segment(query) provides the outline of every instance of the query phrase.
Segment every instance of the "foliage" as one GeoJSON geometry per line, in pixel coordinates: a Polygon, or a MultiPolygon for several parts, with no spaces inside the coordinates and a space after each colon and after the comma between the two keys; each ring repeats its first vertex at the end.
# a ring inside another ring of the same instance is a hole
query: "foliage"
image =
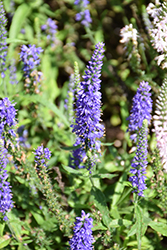
{"type": "Polygon", "coordinates": [[[0,57],[0,105],[1,183],[1,197],[6,183],[13,202],[9,208],[2,209],[2,196],[0,203],[0,249],[18,249],[63,250],[72,248],[72,244],[76,245],[77,239],[82,239],[86,242],[91,238],[87,249],[134,250],[162,250],[167,245],[166,196],[167,185],[166,160],[166,102],[165,33],[162,35],[164,51],[156,48],[162,44],[156,45],[159,23],[164,25],[166,4],[149,5],[142,1],[111,1],[39,0],[5,0],[0,2],[0,40],[1,44],[0,57]],[[139,92],[139,87],[142,82],[147,82],[152,90],[145,99],[137,100],[131,110],[133,96],[139,92]],[[141,185],[128,182],[132,173],[138,175],[141,170],[145,183],[140,196],[133,191],[141,185]],[[130,123],[137,135],[137,140],[132,142],[128,125],[129,110],[134,120],[130,123]],[[82,168],[77,166],[73,152],[85,153],[81,156],[82,168]],[[8,100],[13,107],[1,116],[4,109],[3,100],[8,100]],[[143,106],[148,99],[152,98],[153,110],[150,116],[149,105],[143,106]],[[98,45],[105,46],[104,58],[99,53],[98,45]],[[148,112],[140,121],[141,113],[133,113],[138,111],[138,103],[143,115],[148,112]],[[92,103],[84,112],[84,108],[88,102],[92,103]],[[12,118],[14,122],[6,121],[4,117],[12,118]],[[97,146],[96,137],[102,141],[97,146]],[[75,162],[75,166],[71,167],[71,159],[75,162]],[[82,225],[86,234],[82,237],[82,225]],[[85,118],[83,113],[89,113],[85,118]],[[144,121],[149,116],[149,122],[144,121]],[[88,123],[92,118],[94,123],[88,123]],[[139,168],[143,164],[143,171],[139,168]],[[105,132],[102,138],[104,126],[105,132]],[[78,125],[82,119],[82,124],[78,125]]]}

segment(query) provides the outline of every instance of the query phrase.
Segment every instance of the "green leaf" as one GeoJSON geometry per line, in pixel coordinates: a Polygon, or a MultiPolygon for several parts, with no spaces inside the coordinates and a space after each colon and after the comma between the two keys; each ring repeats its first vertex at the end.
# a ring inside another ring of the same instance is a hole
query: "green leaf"
{"type": "Polygon", "coordinates": [[[98,178],[102,179],[106,178],[111,179],[114,177],[118,176],[118,174],[111,174],[105,173],[107,174],[95,174],[90,177],[94,178],[98,178]]]}
{"type": "Polygon", "coordinates": [[[31,9],[30,8],[26,3],[21,4],[18,8],[17,8],[13,17],[9,32],[9,38],[12,39],[16,38],[21,29],[23,25],[24,21],[29,14],[31,9]]]}
{"type": "Polygon", "coordinates": [[[109,210],[106,203],[106,199],[104,195],[101,191],[101,190],[97,188],[94,185],[91,190],[91,193],[94,199],[95,205],[99,210],[102,215],[103,222],[105,225],[105,226],[109,227],[109,225],[112,221],[110,216],[109,214],[109,210]]]}
{"type": "Polygon", "coordinates": [[[25,96],[20,96],[20,100],[24,102],[30,103],[32,102],[36,103],[40,103],[54,112],[54,114],[58,116],[61,121],[64,122],[65,125],[69,127],[70,125],[67,119],[55,104],[51,102],[43,96],[37,95],[23,95],[25,96]]]}
{"type": "Polygon", "coordinates": [[[107,228],[108,227],[106,227],[101,223],[96,224],[94,227],[93,225],[92,231],[101,230],[105,230],[106,232],[107,228]]]}
{"type": "Polygon", "coordinates": [[[111,221],[109,225],[109,227],[119,228],[121,226],[129,227],[132,223],[133,222],[125,219],[115,219],[111,221]]]}
{"type": "Polygon", "coordinates": [[[42,216],[40,214],[33,211],[31,211],[32,214],[36,221],[39,225],[43,224],[44,220],[42,216]]]}
{"type": "Polygon", "coordinates": [[[148,224],[151,228],[160,233],[164,236],[167,236],[167,224],[165,224],[160,222],[150,221],[152,222],[148,222],[150,223],[148,224]]]}
{"type": "Polygon", "coordinates": [[[89,174],[88,170],[86,169],[74,169],[70,167],[63,165],[61,166],[65,169],[64,170],[75,175],[82,176],[85,174],[89,174]]]}
{"type": "Polygon", "coordinates": [[[116,185],[115,190],[112,201],[112,207],[114,207],[114,206],[119,204],[121,199],[124,188],[124,182],[127,178],[127,174],[124,172],[122,176],[120,178],[116,185]]]}
{"type": "Polygon", "coordinates": [[[142,230],[142,213],[141,209],[137,204],[135,207],[136,220],[137,226],[136,236],[137,234],[138,249],[140,250],[141,248],[141,244],[142,230]]]}
{"type": "Polygon", "coordinates": [[[7,44],[12,43],[26,44],[28,43],[28,41],[19,39],[7,38],[6,42],[7,40],[7,44]]]}
{"type": "Polygon", "coordinates": [[[5,246],[6,248],[7,244],[8,246],[11,240],[11,238],[7,239],[3,238],[6,236],[2,237],[0,237],[0,249],[4,249],[5,246]]]}
{"type": "Polygon", "coordinates": [[[131,228],[129,231],[127,236],[129,237],[134,235],[135,233],[136,235],[137,229],[137,221],[131,228]]]}
{"type": "Polygon", "coordinates": [[[105,143],[101,142],[101,145],[107,146],[111,146],[115,143],[105,143]]]}
{"type": "Polygon", "coordinates": [[[3,236],[3,232],[5,227],[5,223],[3,222],[4,223],[0,224],[0,236],[3,236]]]}

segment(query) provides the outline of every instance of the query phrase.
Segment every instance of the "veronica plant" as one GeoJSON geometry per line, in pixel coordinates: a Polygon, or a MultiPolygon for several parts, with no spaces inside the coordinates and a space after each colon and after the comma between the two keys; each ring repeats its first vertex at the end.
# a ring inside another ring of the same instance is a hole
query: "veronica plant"
{"type": "Polygon", "coordinates": [[[152,29],[149,30],[149,33],[151,37],[151,40],[153,47],[161,54],[155,58],[157,60],[157,64],[162,66],[162,68],[167,68],[167,45],[166,41],[167,25],[167,3],[165,2],[161,4],[158,0],[158,5],[154,5],[153,3],[150,3],[147,8],[148,15],[149,14],[152,18],[152,29]]]}
{"type": "Polygon", "coordinates": [[[160,92],[157,98],[156,103],[156,107],[155,114],[153,117],[154,129],[156,137],[157,143],[157,147],[158,147],[161,160],[165,172],[167,172],[167,96],[166,98],[167,92],[167,79],[165,79],[161,87],[160,92]]]}
{"type": "Polygon", "coordinates": [[[129,119],[129,131],[133,132],[133,135],[130,137],[137,143],[137,147],[136,154],[131,164],[131,168],[130,172],[132,175],[129,179],[130,183],[131,182],[135,193],[136,191],[139,196],[144,196],[143,192],[146,188],[145,182],[146,176],[145,177],[146,172],[147,162],[147,142],[148,128],[148,124],[150,124],[151,117],[152,105],[151,95],[149,92],[151,88],[150,87],[147,82],[142,81],[144,82],[141,82],[136,94],[133,99],[133,104],[131,112],[129,119]]]}
{"type": "Polygon", "coordinates": [[[124,50],[125,48],[127,58],[132,69],[134,71],[138,73],[141,73],[140,66],[141,58],[138,49],[138,36],[139,38],[138,31],[132,26],[134,25],[131,24],[127,25],[120,30],[120,34],[121,38],[120,42],[124,44],[124,50]]]}
{"type": "Polygon", "coordinates": [[[16,126],[16,120],[15,115],[16,117],[16,111],[14,107],[14,104],[11,103],[7,97],[0,100],[0,180],[1,178],[0,185],[0,212],[3,216],[5,221],[6,219],[7,221],[6,212],[8,211],[13,207],[12,196],[9,182],[7,180],[8,176],[6,168],[7,167],[8,159],[8,154],[9,146],[13,146],[13,136],[15,139],[16,135],[14,127],[16,126]]]}
{"type": "Polygon", "coordinates": [[[1,100],[0,101],[0,138],[4,140],[8,140],[6,139],[17,136],[14,130],[15,125],[17,124],[16,119],[16,111],[14,107],[15,104],[12,104],[8,98],[6,97],[1,100]]]}
{"type": "Polygon", "coordinates": [[[76,217],[76,220],[74,228],[74,234],[69,243],[70,245],[70,250],[81,250],[79,249],[86,250],[91,250],[93,249],[93,245],[94,239],[92,235],[93,219],[90,217],[89,219],[89,212],[87,215],[82,209],[81,216],[82,217],[76,217]]]}
{"type": "Polygon", "coordinates": [[[76,109],[75,107],[76,116],[75,123],[72,125],[73,131],[76,135],[76,141],[74,146],[81,146],[73,151],[72,165],[71,166],[75,168],[77,167],[81,168],[87,166],[89,170],[95,163],[98,159],[98,153],[100,153],[100,143],[99,138],[103,137],[104,130],[104,126],[100,124],[101,118],[100,120],[101,112],[101,100],[100,85],[101,81],[99,78],[101,74],[101,70],[103,63],[102,63],[104,48],[104,43],[101,42],[95,45],[95,50],[83,77],[83,81],[79,83],[79,86],[77,86],[76,101],[76,109]]]}
{"type": "Polygon", "coordinates": [[[87,6],[89,3],[89,1],[87,0],[75,0],[74,4],[77,5],[77,6],[79,10],[79,11],[76,15],[76,21],[81,21],[81,24],[85,26],[86,27],[88,27],[92,21],[89,10],[87,7],[87,6]]]}
{"type": "Polygon", "coordinates": [[[0,69],[1,77],[3,78],[5,77],[6,65],[7,48],[7,44],[6,39],[7,39],[6,34],[7,33],[6,28],[6,24],[7,20],[5,16],[5,13],[2,1],[0,1],[0,69]]]}
{"type": "Polygon", "coordinates": [[[37,49],[35,45],[27,45],[29,46],[23,45],[21,48],[20,56],[20,60],[23,62],[23,66],[22,68],[24,72],[25,83],[24,86],[26,90],[27,93],[39,93],[39,85],[41,81],[42,73],[38,71],[37,72],[37,67],[40,63],[40,59],[39,56],[42,51],[43,51],[39,46],[37,49]]]}

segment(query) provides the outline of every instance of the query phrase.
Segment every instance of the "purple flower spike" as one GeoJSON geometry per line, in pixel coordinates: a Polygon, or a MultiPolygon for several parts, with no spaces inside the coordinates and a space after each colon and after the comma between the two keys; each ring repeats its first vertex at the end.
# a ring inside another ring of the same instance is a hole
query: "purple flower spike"
{"type": "Polygon", "coordinates": [[[0,212],[3,216],[3,218],[5,221],[8,220],[7,215],[6,217],[6,212],[8,212],[13,206],[12,196],[10,187],[10,183],[7,180],[8,176],[6,168],[7,162],[8,162],[7,157],[7,149],[5,149],[3,144],[3,140],[0,140],[0,212]]]}
{"type": "Polygon", "coordinates": [[[104,133],[104,126],[100,124],[101,118],[100,120],[101,112],[101,99],[100,86],[101,80],[99,79],[101,74],[101,70],[103,63],[102,61],[103,57],[104,48],[104,43],[100,42],[95,46],[95,50],[83,77],[84,80],[80,83],[76,90],[77,91],[76,98],[76,117],[75,124],[72,125],[73,131],[77,137],[76,142],[73,146],[81,145],[80,148],[73,151],[73,156],[72,160],[73,162],[72,167],[76,168],[77,167],[81,168],[83,163],[89,158],[90,152],[93,157],[89,163],[89,167],[93,166],[97,160],[97,153],[100,152],[100,142],[98,139],[102,137],[104,133]],[[77,161],[80,164],[75,165],[77,161]]]}
{"type": "Polygon", "coordinates": [[[2,1],[0,1],[0,69],[1,77],[4,78],[5,76],[4,70],[5,72],[6,70],[6,61],[7,51],[7,47],[6,38],[7,40],[6,33],[7,33],[6,28],[6,24],[7,20],[5,16],[5,13],[2,1]]]}
{"type": "Polygon", "coordinates": [[[70,241],[69,243],[70,245],[70,250],[92,250],[93,248],[92,243],[93,245],[94,239],[92,235],[92,230],[91,230],[93,226],[93,219],[91,218],[89,218],[89,212],[87,215],[82,209],[81,216],[82,217],[76,217],[76,220],[74,230],[74,235],[70,241]]]}
{"type": "Polygon", "coordinates": [[[131,113],[128,119],[129,119],[129,125],[128,130],[129,132],[133,132],[133,135],[131,135],[131,139],[134,140],[136,140],[136,132],[137,132],[140,127],[141,129],[144,120],[145,118],[148,122],[148,126],[150,123],[151,119],[152,103],[151,97],[151,93],[148,92],[152,89],[151,88],[148,83],[143,81],[144,82],[141,82],[136,94],[133,99],[133,103],[131,113]]]}
{"type": "MultiPolygon", "coordinates": [[[[145,180],[146,178],[145,173],[146,175],[146,168],[148,163],[147,160],[147,138],[148,132],[147,123],[145,127],[145,124],[144,124],[140,130],[139,131],[138,137],[137,140],[137,149],[136,154],[131,164],[131,168],[130,172],[133,176],[130,177],[129,180],[132,184],[132,185],[135,190],[133,191],[138,193],[138,196],[144,196],[143,192],[146,188],[145,180]]],[[[145,123],[146,120],[143,122],[145,123]]]]}

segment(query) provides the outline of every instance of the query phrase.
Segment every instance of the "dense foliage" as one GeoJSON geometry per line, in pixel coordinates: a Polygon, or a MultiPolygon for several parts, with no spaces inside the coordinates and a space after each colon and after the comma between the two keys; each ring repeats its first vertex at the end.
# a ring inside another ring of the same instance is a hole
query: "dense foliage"
{"type": "Polygon", "coordinates": [[[167,200],[166,196],[167,186],[167,78],[166,72],[167,46],[166,32],[167,28],[167,4],[159,1],[126,0],[122,1],[89,0],[0,0],[0,249],[18,250],[27,249],[53,250],[57,249],[86,250],[92,249],[99,250],[107,249],[114,250],[164,250],[167,246],[167,200]]]}

